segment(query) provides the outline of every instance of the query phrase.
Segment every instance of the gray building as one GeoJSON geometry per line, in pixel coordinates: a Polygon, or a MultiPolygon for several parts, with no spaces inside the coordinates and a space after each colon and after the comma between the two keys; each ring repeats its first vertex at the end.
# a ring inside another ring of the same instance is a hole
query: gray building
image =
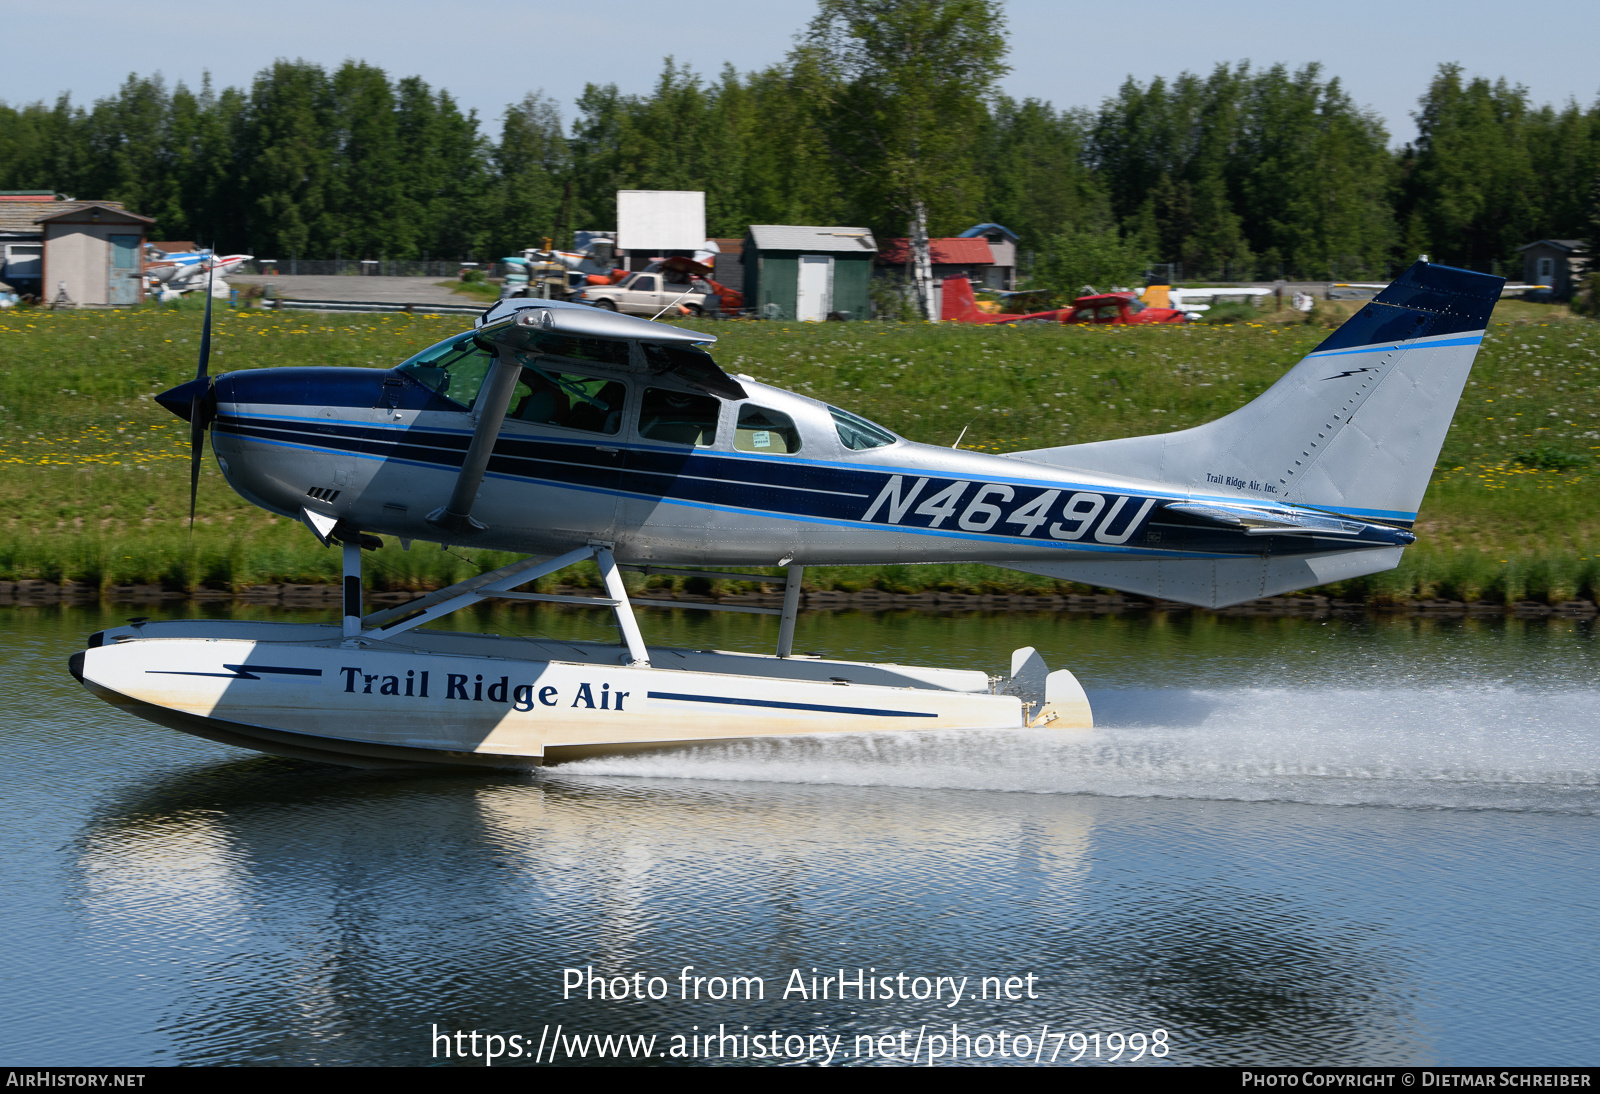
{"type": "Polygon", "coordinates": [[[768,225],[751,225],[742,249],[745,306],[760,317],[816,322],[831,317],[862,319],[869,315],[869,284],[878,247],[869,229],[859,227],[768,225]]]}
{"type": "Polygon", "coordinates": [[[1523,279],[1526,283],[1551,285],[1550,296],[1562,300],[1569,299],[1579,287],[1579,283],[1588,270],[1590,256],[1586,252],[1584,241],[1571,239],[1542,239],[1518,248],[1523,257],[1523,279]]]}
{"type": "Polygon", "coordinates": [[[12,195],[0,195],[0,243],[6,263],[0,278],[21,293],[33,293],[46,302],[54,300],[63,287],[73,304],[96,306],[137,304],[143,300],[143,254],[145,237],[153,219],[126,211],[119,202],[15,199],[12,195]]]}

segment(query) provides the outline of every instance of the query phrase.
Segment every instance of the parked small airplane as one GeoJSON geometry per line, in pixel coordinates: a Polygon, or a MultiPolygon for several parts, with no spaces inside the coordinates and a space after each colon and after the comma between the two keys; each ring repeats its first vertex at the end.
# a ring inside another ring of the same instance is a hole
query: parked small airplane
{"type": "Polygon", "coordinates": [[[198,620],[137,622],[95,633],[70,668],[98,696],[159,723],[250,748],[361,766],[449,763],[521,767],[599,752],[778,734],[1091,725],[1093,717],[1076,678],[1023,648],[998,682],[979,672],[828,660],[792,652],[803,566],[973,561],[1212,608],[1390,569],[1398,565],[1503,279],[1419,261],[1256,399],[1214,422],[1176,432],[993,455],[918,443],[837,406],[721,370],[707,350],[714,336],[573,303],[501,300],[474,325],[391,369],[279,368],[208,377],[209,304],[197,378],[157,397],[191,425],[191,511],[207,429],[224,479],[246,499],[343,546],[343,626],[198,620]],[[787,567],[782,608],[736,607],[781,616],[776,657],[648,646],[622,568],[771,581],[733,566],[787,567]],[[385,535],[517,552],[525,559],[403,605],[363,615],[360,553],[385,535]],[[615,611],[621,645],[418,630],[419,625],[490,597],[580,604],[615,611]],[[530,581],[588,558],[596,561],[606,593],[597,598],[519,591],[530,581]]]}
{"type": "Polygon", "coordinates": [[[173,300],[186,293],[205,288],[221,298],[226,298],[232,290],[223,279],[254,256],[242,254],[216,256],[210,249],[193,252],[165,252],[153,251],[146,261],[145,274],[163,302],[173,300]]]}
{"type": "Polygon", "coordinates": [[[1021,314],[1009,314],[983,310],[977,302],[969,280],[964,278],[948,278],[943,281],[941,318],[946,321],[994,325],[1025,323],[1102,324],[1122,324],[1183,323],[1188,316],[1175,308],[1150,306],[1132,291],[1091,294],[1079,297],[1066,307],[1021,314]]]}
{"type": "Polygon", "coordinates": [[[1152,285],[1145,290],[1141,297],[1145,304],[1155,307],[1169,307],[1188,314],[1201,313],[1209,309],[1210,304],[1196,303],[1203,300],[1221,304],[1230,300],[1250,300],[1271,295],[1274,290],[1260,287],[1225,287],[1191,286],[1176,288],[1165,285],[1152,285]]]}

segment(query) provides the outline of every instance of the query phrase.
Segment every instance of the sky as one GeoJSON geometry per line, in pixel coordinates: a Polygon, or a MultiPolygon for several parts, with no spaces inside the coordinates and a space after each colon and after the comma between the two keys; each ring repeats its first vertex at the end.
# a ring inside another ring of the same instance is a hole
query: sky
{"type": "MultiPolygon", "coordinates": [[[[737,5],[511,0],[471,7],[419,0],[275,0],[270,4],[78,1],[70,5],[0,0],[0,24],[9,48],[0,71],[0,100],[14,105],[69,94],[81,105],[112,93],[130,71],[197,85],[207,69],[218,86],[242,86],[276,58],[302,58],[333,67],[349,57],[378,65],[394,77],[414,74],[450,91],[494,130],[505,105],[539,89],[558,100],[567,116],[585,83],[615,83],[626,93],[648,92],[666,55],[711,76],[730,63],[743,72],[779,62],[815,9],[811,2],[741,0],[737,5]]],[[[1293,69],[1314,61],[1342,81],[1354,100],[1384,118],[1395,145],[1415,137],[1411,112],[1440,63],[1459,62],[1467,72],[1527,86],[1534,102],[1593,104],[1600,95],[1600,4],[1592,0],[1552,0],[1525,8],[1508,0],[1461,0],[1445,5],[1366,0],[1297,5],[1279,0],[1147,0],[1118,4],[1044,0],[1005,0],[1012,54],[1002,88],[1013,97],[1036,97],[1063,107],[1097,106],[1126,79],[1209,71],[1220,62],[1284,63],[1293,69]]]]}

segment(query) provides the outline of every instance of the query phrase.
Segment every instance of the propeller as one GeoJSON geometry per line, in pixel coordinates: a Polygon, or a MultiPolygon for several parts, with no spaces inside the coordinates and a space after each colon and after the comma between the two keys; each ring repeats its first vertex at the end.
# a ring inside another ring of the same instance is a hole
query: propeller
{"type": "Polygon", "coordinates": [[[197,371],[194,379],[156,396],[156,402],[177,416],[188,421],[190,426],[190,525],[191,533],[195,519],[199,476],[206,430],[215,417],[216,409],[215,397],[208,373],[212,318],[212,299],[211,292],[215,269],[214,263],[208,270],[205,317],[202,330],[197,371]]]}
{"type": "Polygon", "coordinates": [[[205,311],[199,351],[195,390],[191,393],[189,414],[191,458],[190,467],[190,529],[191,535],[195,518],[198,486],[205,430],[214,414],[214,402],[211,398],[211,384],[208,376],[213,300],[212,292],[215,269],[215,249],[213,245],[213,257],[208,272],[205,311]]]}

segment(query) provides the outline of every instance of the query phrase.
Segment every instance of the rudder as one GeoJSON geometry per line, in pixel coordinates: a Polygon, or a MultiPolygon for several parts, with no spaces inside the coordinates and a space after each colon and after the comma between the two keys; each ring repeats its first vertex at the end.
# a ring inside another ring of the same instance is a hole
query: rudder
{"type": "Polygon", "coordinates": [[[1413,523],[1504,278],[1418,261],[1258,398],[1230,414],[1201,426],[1172,433],[1014,453],[1013,457],[1058,467],[1159,481],[1187,487],[1191,497],[1305,505],[1401,525],[1413,523]]]}

